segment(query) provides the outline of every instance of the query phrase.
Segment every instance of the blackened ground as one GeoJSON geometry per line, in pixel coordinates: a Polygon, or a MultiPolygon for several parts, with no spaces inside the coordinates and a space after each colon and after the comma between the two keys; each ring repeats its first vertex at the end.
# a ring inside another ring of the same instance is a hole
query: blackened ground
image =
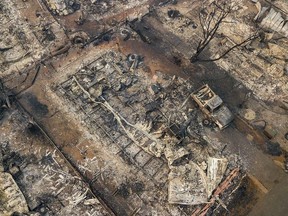
{"type": "Polygon", "coordinates": [[[234,199],[230,202],[228,206],[229,212],[227,212],[224,208],[222,215],[224,216],[229,215],[246,216],[252,209],[257,202],[263,195],[261,191],[257,189],[257,187],[249,177],[245,177],[242,181],[242,183],[239,188],[235,193],[234,195],[234,199]]]}
{"type": "Polygon", "coordinates": [[[34,114],[39,117],[43,117],[48,114],[49,111],[47,105],[43,104],[40,102],[38,100],[36,96],[29,93],[26,93],[21,96],[21,97],[25,98],[31,107],[31,110],[33,110],[34,114]]]}

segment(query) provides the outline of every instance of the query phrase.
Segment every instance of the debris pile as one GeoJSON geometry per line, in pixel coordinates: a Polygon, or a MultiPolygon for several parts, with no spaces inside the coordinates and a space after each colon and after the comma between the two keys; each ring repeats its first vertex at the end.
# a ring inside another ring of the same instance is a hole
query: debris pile
{"type": "Polygon", "coordinates": [[[7,121],[0,125],[1,133],[10,135],[0,137],[0,161],[4,163],[0,163],[0,215],[6,216],[18,213],[26,213],[28,215],[69,215],[74,214],[78,215],[82,214],[91,215],[109,215],[100,203],[98,199],[93,195],[87,186],[82,180],[64,160],[61,156],[44,138],[37,126],[32,127],[27,118],[22,113],[14,110],[7,121]]]}
{"type": "Polygon", "coordinates": [[[190,205],[195,205],[202,204],[208,202],[208,198],[211,197],[212,193],[218,186],[221,182],[226,170],[228,162],[226,158],[215,158],[209,157],[207,167],[207,175],[202,168],[195,163],[191,161],[184,165],[176,166],[172,166],[169,175],[169,188],[168,199],[169,203],[175,204],[190,205]]]}
{"type": "Polygon", "coordinates": [[[0,215],[5,216],[9,216],[13,214],[15,212],[23,213],[27,213],[29,210],[24,196],[10,173],[4,172],[4,168],[2,164],[2,161],[3,157],[1,149],[0,150],[0,215]]]}
{"type": "Polygon", "coordinates": [[[207,202],[208,197],[207,194],[207,180],[204,171],[196,164],[191,161],[185,165],[171,167],[169,175],[169,185],[168,202],[172,204],[192,205],[196,205],[201,204],[207,202]]]}
{"type": "Polygon", "coordinates": [[[105,54],[100,58],[82,68],[67,80],[58,85],[57,92],[59,96],[63,97],[71,104],[75,111],[80,111],[83,121],[89,125],[89,130],[103,140],[108,136],[107,144],[119,150],[112,149],[114,153],[122,152],[128,161],[141,169],[145,173],[145,164],[134,156],[143,151],[151,155],[151,159],[165,157],[170,170],[169,177],[169,203],[173,203],[189,205],[194,205],[207,202],[213,191],[221,181],[227,170],[228,160],[216,154],[209,144],[205,146],[206,142],[202,136],[201,122],[198,118],[197,111],[192,104],[191,98],[192,86],[186,81],[181,78],[167,76],[159,72],[152,78],[144,72],[146,67],[141,56],[134,54],[125,56],[117,52],[112,51],[105,54]],[[129,150],[132,145],[136,152],[129,150]]]}
{"type": "Polygon", "coordinates": [[[54,14],[61,15],[67,15],[73,13],[77,10],[80,9],[80,3],[77,1],[79,0],[47,0],[43,1],[48,5],[48,7],[54,14]]]}
{"type": "MultiPolygon", "coordinates": [[[[249,89],[251,89],[257,98],[266,101],[284,103],[287,99],[287,94],[288,90],[286,70],[287,42],[287,23],[285,20],[285,11],[287,11],[287,5],[281,1],[275,1],[275,4],[279,4],[278,8],[271,5],[271,7],[266,7],[266,2],[262,7],[259,1],[255,4],[250,1],[237,1],[231,0],[226,3],[230,2],[238,6],[225,18],[225,22],[221,22],[215,36],[206,48],[208,55],[204,54],[201,58],[206,59],[216,59],[231,48],[255,35],[256,38],[234,49],[226,55],[215,62],[217,65],[233,75],[235,79],[240,81],[249,89]],[[264,13],[260,13],[262,8],[264,13]],[[259,32],[260,36],[256,37],[259,32]]],[[[155,9],[156,17],[145,17],[145,21],[151,26],[157,23],[162,25],[174,34],[172,36],[166,37],[165,40],[169,41],[173,38],[176,49],[187,56],[191,56],[197,50],[198,42],[203,41],[202,30],[206,30],[198,17],[203,13],[207,13],[206,9],[218,1],[210,1],[211,5],[201,2],[195,1],[186,6],[184,11],[180,10],[181,14],[173,19],[168,16],[168,11],[179,9],[179,7],[163,7],[155,9]],[[205,10],[201,10],[203,5],[205,10]]]]}
{"type": "Polygon", "coordinates": [[[257,1],[256,6],[259,11],[257,15],[255,16],[254,20],[257,20],[261,25],[264,28],[270,29],[283,35],[286,37],[288,37],[288,24],[286,20],[284,19],[282,14],[274,9],[272,6],[272,8],[266,7],[262,7],[260,2],[258,2],[257,1]]]}
{"type": "Polygon", "coordinates": [[[207,173],[207,180],[208,178],[207,185],[207,190],[208,196],[211,196],[213,191],[215,190],[222,180],[223,175],[225,174],[228,163],[228,160],[225,158],[214,158],[210,157],[208,158],[207,173]]]}
{"type": "MultiPolygon", "coordinates": [[[[34,14],[29,11],[29,6],[19,6],[19,2],[4,0],[0,4],[0,21],[2,25],[2,28],[0,36],[0,74],[2,79],[4,75],[8,79],[12,79],[20,73],[21,75],[25,76],[31,67],[35,66],[40,59],[42,60],[50,56],[58,53],[66,47],[67,43],[67,37],[62,27],[54,19],[50,14],[45,16],[41,13],[36,13],[37,19],[33,19],[33,23],[29,23],[25,16],[32,17],[34,14]],[[25,15],[27,13],[30,15],[25,15]]],[[[24,0],[22,4],[27,4],[24,0]]]]}
{"type": "MultiPolygon", "coordinates": [[[[232,121],[233,116],[218,94],[236,111],[248,108],[252,93],[263,101],[281,100],[286,106],[288,88],[287,45],[287,25],[284,8],[279,7],[279,1],[273,1],[269,7],[264,7],[269,3],[262,1],[244,1],[229,0],[189,1],[165,0],[158,1],[138,0],[2,0],[0,4],[0,20],[3,24],[0,39],[0,77],[15,96],[11,107],[8,95],[0,81],[0,159],[4,161],[0,167],[0,214],[55,215],[108,215],[112,212],[118,215],[221,215],[230,208],[243,192],[237,190],[243,176],[240,158],[228,151],[241,155],[250,165],[245,164],[248,169],[255,171],[253,164],[252,145],[247,146],[246,137],[252,142],[254,138],[250,133],[241,134],[232,127],[219,132],[232,121]],[[203,82],[208,83],[217,93],[212,91],[208,85],[195,91],[203,82]],[[254,92],[249,93],[244,85],[254,92]],[[164,73],[176,74],[170,77],[164,73]]],[[[246,112],[245,119],[249,121],[265,118],[256,124],[263,129],[267,137],[274,139],[282,133],[266,122],[266,114],[262,109],[270,110],[264,107],[246,112]]],[[[267,142],[264,149],[273,156],[283,154],[279,143],[267,142]]],[[[288,169],[288,158],[283,165],[288,169]]]]}
{"type": "Polygon", "coordinates": [[[119,15],[120,14],[125,10],[133,9],[133,12],[125,15],[125,19],[132,20],[139,16],[140,17],[145,14],[142,13],[148,12],[147,11],[147,7],[145,4],[149,1],[145,0],[112,0],[81,0],[81,10],[85,11],[85,13],[87,13],[89,19],[97,20],[101,20],[104,17],[119,15]]]}

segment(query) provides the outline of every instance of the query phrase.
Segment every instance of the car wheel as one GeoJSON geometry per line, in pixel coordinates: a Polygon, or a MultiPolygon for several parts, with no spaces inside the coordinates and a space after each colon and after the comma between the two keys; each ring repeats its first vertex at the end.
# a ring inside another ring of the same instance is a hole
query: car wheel
{"type": "Polygon", "coordinates": [[[210,120],[208,119],[204,119],[202,122],[204,126],[210,126],[210,120]]]}

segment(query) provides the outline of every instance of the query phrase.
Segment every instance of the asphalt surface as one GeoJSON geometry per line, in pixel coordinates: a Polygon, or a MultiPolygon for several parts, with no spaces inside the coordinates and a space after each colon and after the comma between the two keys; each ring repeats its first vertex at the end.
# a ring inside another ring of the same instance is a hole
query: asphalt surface
{"type": "Polygon", "coordinates": [[[265,197],[256,204],[253,209],[249,214],[249,216],[283,216],[288,215],[288,198],[287,200],[288,192],[288,180],[287,176],[286,176],[274,187],[267,193],[265,197]]]}

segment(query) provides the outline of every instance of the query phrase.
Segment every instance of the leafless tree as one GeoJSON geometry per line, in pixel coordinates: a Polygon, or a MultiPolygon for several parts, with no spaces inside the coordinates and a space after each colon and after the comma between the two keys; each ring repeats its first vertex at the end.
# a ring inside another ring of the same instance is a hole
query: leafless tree
{"type": "Polygon", "coordinates": [[[236,10],[237,6],[233,0],[216,0],[211,3],[207,3],[207,1],[204,1],[199,13],[199,19],[200,25],[202,32],[202,38],[199,42],[197,46],[195,54],[191,57],[190,62],[203,61],[215,61],[221,59],[231,51],[237,47],[244,45],[248,42],[258,37],[258,34],[256,33],[250,36],[246,39],[241,42],[236,44],[228,49],[224,52],[219,57],[212,59],[199,59],[199,55],[204,51],[211,41],[215,36],[221,24],[224,23],[227,16],[236,10]]]}

